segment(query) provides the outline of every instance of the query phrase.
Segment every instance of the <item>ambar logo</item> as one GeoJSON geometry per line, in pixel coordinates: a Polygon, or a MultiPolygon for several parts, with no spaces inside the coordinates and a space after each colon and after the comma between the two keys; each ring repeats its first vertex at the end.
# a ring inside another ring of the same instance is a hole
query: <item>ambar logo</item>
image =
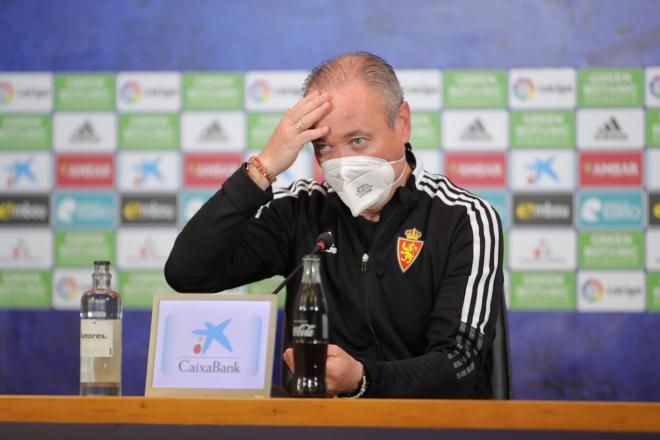
{"type": "Polygon", "coordinates": [[[114,155],[61,155],[56,157],[56,185],[62,187],[86,187],[90,186],[99,187],[112,187],[114,184],[114,155]]]}
{"type": "Polygon", "coordinates": [[[184,185],[191,187],[216,187],[220,185],[239,168],[243,161],[242,155],[238,154],[230,154],[228,155],[188,155],[184,157],[184,185]]]}
{"type": "Polygon", "coordinates": [[[122,224],[176,224],[177,218],[177,209],[176,196],[122,196],[121,203],[121,218],[122,224]]]}
{"type": "Polygon", "coordinates": [[[15,225],[48,225],[50,218],[49,200],[48,196],[5,196],[0,198],[0,225],[4,225],[8,224],[15,225]]]}
{"type": "Polygon", "coordinates": [[[516,225],[573,225],[573,200],[571,195],[513,195],[513,223],[516,225]]]}
{"type": "Polygon", "coordinates": [[[507,162],[505,153],[479,154],[448,153],[445,155],[447,176],[451,181],[459,185],[472,186],[482,186],[486,187],[495,186],[506,186],[507,162]]]}
{"type": "Polygon", "coordinates": [[[632,153],[618,153],[584,152],[580,154],[580,184],[588,186],[638,186],[642,184],[643,171],[642,162],[642,156],[640,152],[632,153]]]}

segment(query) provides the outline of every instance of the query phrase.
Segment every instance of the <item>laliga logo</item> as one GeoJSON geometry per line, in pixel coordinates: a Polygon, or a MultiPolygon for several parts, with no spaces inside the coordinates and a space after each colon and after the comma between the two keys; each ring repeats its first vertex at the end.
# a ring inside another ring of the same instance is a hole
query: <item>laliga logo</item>
{"type": "Polygon", "coordinates": [[[64,300],[72,300],[78,297],[79,291],[80,290],[78,284],[74,278],[69,276],[65,276],[58,280],[55,287],[55,290],[58,296],[59,297],[64,300]]]}
{"type": "Polygon", "coordinates": [[[193,334],[199,335],[197,339],[198,343],[193,346],[193,352],[196,354],[205,354],[214,340],[216,341],[221,345],[229,352],[233,351],[232,347],[224,332],[232,319],[227,319],[216,326],[208,322],[204,322],[206,329],[201,329],[193,330],[193,334]]]}
{"type": "Polygon", "coordinates": [[[248,90],[249,96],[255,101],[259,103],[263,103],[269,100],[272,94],[272,90],[270,84],[265,80],[255,80],[250,86],[248,90]]]}
{"type": "Polygon", "coordinates": [[[589,279],[582,285],[582,294],[585,299],[590,303],[595,303],[599,301],[603,298],[604,294],[604,287],[601,281],[597,279],[589,279]]]}
{"type": "Polygon", "coordinates": [[[121,98],[127,103],[133,104],[140,100],[142,96],[142,89],[137,81],[127,81],[122,87],[120,93],[121,98]]]}
{"type": "Polygon", "coordinates": [[[535,88],[533,83],[530,79],[522,77],[518,79],[512,86],[514,94],[522,101],[528,101],[533,97],[535,92],[535,88]]]}
{"type": "MultiPolygon", "coordinates": [[[[660,75],[656,75],[649,83],[649,89],[652,95],[657,98],[660,98],[660,75]]],[[[1,96],[1,91],[0,94],[0,102],[2,101],[1,96]]]]}
{"type": "Polygon", "coordinates": [[[0,82],[0,105],[6,105],[12,102],[15,96],[15,91],[13,86],[9,81],[0,82]]]}

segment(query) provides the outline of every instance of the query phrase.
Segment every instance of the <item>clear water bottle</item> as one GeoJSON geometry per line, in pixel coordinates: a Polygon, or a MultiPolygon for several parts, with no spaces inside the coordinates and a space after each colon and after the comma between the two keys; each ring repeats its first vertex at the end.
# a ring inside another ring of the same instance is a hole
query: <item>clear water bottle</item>
{"type": "Polygon", "coordinates": [[[326,299],[322,286],[320,274],[320,257],[316,255],[303,256],[303,274],[301,284],[294,302],[292,325],[292,342],[294,353],[295,375],[293,394],[302,397],[318,397],[327,395],[326,374],[326,364],[328,341],[328,319],[326,299]]]}
{"type": "Polygon", "coordinates": [[[84,293],[81,298],[80,367],[80,395],[102,395],[117,396],[121,394],[122,326],[121,328],[122,309],[119,293],[110,289],[111,282],[110,261],[94,261],[94,268],[92,289],[84,293]]]}

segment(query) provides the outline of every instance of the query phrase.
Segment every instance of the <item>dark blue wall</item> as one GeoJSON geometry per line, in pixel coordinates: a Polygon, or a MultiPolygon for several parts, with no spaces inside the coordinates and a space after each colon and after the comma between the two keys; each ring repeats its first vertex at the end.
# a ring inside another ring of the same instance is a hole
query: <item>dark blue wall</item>
{"type": "MultiPolygon", "coordinates": [[[[548,0],[348,1],[292,1],[134,0],[90,1],[0,0],[0,71],[155,70],[205,70],[308,69],[323,59],[344,51],[368,50],[382,55],[398,68],[494,68],[556,66],[635,66],[660,65],[660,1],[648,0],[548,0]]],[[[510,317],[515,398],[533,399],[660,400],[660,314],[586,314],[553,312],[537,313],[514,312],[510,317]]],[[[0,311],[0,393],[78,393],[78,316],[72,312],[0,311]]],[[[143,394],[150,315],[146,312],[126,312],[124,328],[124,394],[143,394]]]]}

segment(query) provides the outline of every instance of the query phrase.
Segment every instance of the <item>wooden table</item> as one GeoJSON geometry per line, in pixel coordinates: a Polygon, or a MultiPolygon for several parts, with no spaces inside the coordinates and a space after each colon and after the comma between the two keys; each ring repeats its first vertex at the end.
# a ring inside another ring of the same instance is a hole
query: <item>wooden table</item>
{"type": "MultiPolygon", "coordinates": [[[[361,433],[360,438],[368,438],[369,427],[381,433],[389,431],[402,432],[394,428],[410,430],[411,433],[436,430],[436,435],[442,431],[480,432],[543,431],[555,432],[564,440],[569,432],[581,439],[580,434],[604,432],[625,434],[622,438],[631,438],[632,433],[660,433],[660,403],[551,402],[545,401],[394,400],[374,399],[355,400],[333,399],[297,399],[283,398],[259,399],[181,398],[110,397],[45,396],[0,396],[0,431],[24,433],[42,427],[52,430],[76,427],[81,432],[94,426],[113,426],[124,425],[137,427],[160,426],[166,433],[168,428],[177,425],[213,427],[283,427],[351,428],[361,433]]],[[[350,438],[351,429],[343,431],[342,439],[350,438]]],[[[306,438],[288,433],[281,438],[306,438]]],[[[94,440],[101,439],[104,435],[95,435],[94,440]]],[[[124,431],[119,437],[128,437],[124,431]]],[[[277,438],[269,434],[268,439],[277,438]]]]}

